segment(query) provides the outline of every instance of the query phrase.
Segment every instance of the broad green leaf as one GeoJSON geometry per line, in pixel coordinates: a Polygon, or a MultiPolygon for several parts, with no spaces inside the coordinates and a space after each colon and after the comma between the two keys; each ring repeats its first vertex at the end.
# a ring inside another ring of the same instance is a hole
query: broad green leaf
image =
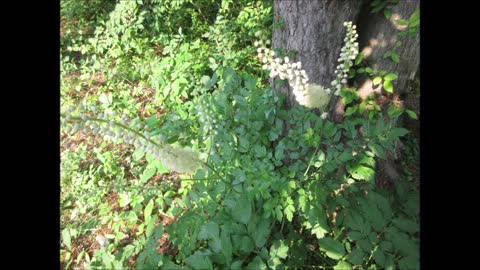
{"type": "Polygon", "coordinates": [[[194,269],[203,269],[201,270],[208,269],[213,269],[213,267],[212,263],[209,258],[205,255],[201,255],[198,251],[196,253],[186,258],[184,261],[186,264],[194,269]]]}
{"type": "Polygon", "coordinates": [[[362,250],[368,253],[370,253],[373,248],[372,244],[371,243],[368,239],[363,239],[359,241],[358,240],[357,244],[362,250]]]}
{"type": "Polygon", "coordinates": [[[154,175],[155,175],[157,169],[155,167],[151,167],[147,169],[146,169],[143,173],[140,179],[140,183],[145,183],[154,175]]]}
{"type": "Polygon", "coordinates": [[[295,207],[291,204],[290,204],[286,206],[284,210],[284,213],[288,221],[291,222],[293,217],[293,215],[295,211],[295,207]]]}
{"type": "Polygon", "coordinates": [[[420,22],[420,10],[418,9],[410,16],[409,21],[409,27],[413,27],[417,26],[420,22]]]}
{"type": "Polygon", "coordinates": [[[375,171],[371,168],[357,164],[357,165],[353,167],[347,166],[347,171],[351,174],[353,178],[361,180],[371,181],[373,178],[375,174],[375,171]]]}
{"type": "Polygon", "coordinates": [[[377,85],[382,82],[382,78],[378,76],[374,78],[373,81],[373,85],[377,85]]]}
{"type": "Polygon", "coordinates": [[[392,53],[391,58],[394,62],[399,63],[400,63],[400,59],[398,54],[394,53],[392,53]]]}
{"type": "Polygon", "coordinates": [[[390,93],[393,93],[393,85],[391,81],[385,81],[383,86],[385,90],[386,91],[390,93]]]}
{"type": "Polygon", "coordinates": [[[267,265],[264,262],[260,257],[261,256],[256,256],[246,267],[245,269],[250,269],[254,270],[267,269],[267,265]]]}
{"type": "Polygon", "coordinates": [[[395,226],[404,231],[411,233],[415,233],[415,232],[419,231],[419,225],[413,221],[402,217],[397,217],[399,218],[396,218],[392,221],[395,226]]]}
{"type": "Polygon", "coordinates": [[[381,145],[376,144],[370,141],[368,144],[367,144],[370,149],[375,155],[376,156],[382,159],[386,159],[386,156],[384,151],[381,145]]]}
{"type": "MultiPolygon", "coordinates": [[[[144,223],[147,224],[146,231],[146,236],[148,237],[153,234],[156,219],[157,215],[153,215],[150,219],[148,223],[144,223]]],[[[159,226],[161,226],[160,224],[159,226]]]]}
{"type": "Polygon", "coordinates": [[[352,268],[351,264],[345,261],[339,261],[334,267],[333,269],[336,270],[351,270],[352,268]]]}
{"type": "Polygon", "coordinates": [[[153,200],[150,200],[146,207],[145,206],[144,213],[144,217],[145,223],[149,223],[150,219],[151,219],[151,215],[153,208],[153,200]]]}
{"type": "Polygon", "coordinates": [[[132,200],[128,194],[120,194],[119,197],[119,201],[118,199],[119,205],[122,208],[128,205],[132,200]]]}
{"type": "Polygon", "coordinates": [[[267,262],[268,266],[272,269],[281,269],[282,267],[282,262],[279,257],[270,257],[267,262]]]}
{"type": "Polygon", "coordinates": [[[408,25],[408,21],[403,19],[398,19],[397,18],[396,23],[400,25],[406,25],[404,26],[408,25]]]}
{"type": "Polygon", "coordinates": [[[420,269],[419,264],[419,258],[416,256],[407,256],[399,260],[398,264],[399,264],[400,269],[420,269]]]}
{"type": "Polygon", "coordinates": [[[384,240],[386,241],[382,241],[380,244],[380,248],[385,251],[392,251],[393,246],[391,242],[384,240]]]}
{"type": "Polygon", "coordinates": [[[406,111],[405,109],[405,111],[411,119],[413,119],[417,120],[418,118],[415,112],[412,111],[407,109],[406,111]]]}
{"type": "Polygon", "coordinates": [[[347,257],[347,260],[351,262],[352,264],[357,265],[362,264],[362,261],[363,263],[365,253],[359,248],[357,247],[355,247],[352,251],[347,257]]]}
{"type": "Polygon", "coordinates": [[[238,260],[234,262],[230,265],[230,269],[242,269],[243,260],[238,260]]]}
{"type": "Polygon", "coordinates": [[[410,132],[407,129],[403,128],[395,128],[388,132],[387,137],[391,139],[397,138],[405,135],[410,132]]]}
{"type": "Polygon", "coordinates": [[[373,256],[372,256],[376,263],[377,264],[381,266],[385,266],[385,254],[379,249],[377,249],[373,254],[373,256]]]}
{"type": "Polygon", "coordinates": [[[242,197],[241,199],[237,200],[235,207],[232,210],[232,215],[235,220],[239,222],[244,224],[248,224],[250,220],[252,212],[250,201],[246,198],[242,197]]]}
{"type": "Polygon", "coordinates": [[[384,80],[386,81],[390,81],[395,80],[399,77],[397,75],[393,73],[391,73],[387,74],[385,77],[384,75],[384,80]]]}
{"type": "Polygon", "coordinates": [[[222,230],[220,238],[221,244],[221,250],[227,262],[227,265],[230,265],[232,258],[233,249],[229,233],[225,230],[222,230]]]}
{"type": "Polygon", "coordinates": [[[326,237],[319,240],[319,246],[322,251],[326,252],[326,255],[331,258],[337,260],[341,258],[345,255],[345,249],[342,243],[329,237],[326,237]]]}
{"type": "Polygon", "coordinates": [[[289,248],[285,243],[283,240],[275,240],[270,248],[270,252],[269,253],[270,257],[278,257],[284,259],[287,257],[289,248]]]}
{"type": "Polygon", "coordinates": [[[358,107],[359,106],[354,106],[352,107],[348,107],[345,113],[345,116],[348,116],[356,112],[356,111],[358,107]]]}
{"type": "Polygon", "coordinates": [[[201,226],[200,229],[198,236],[198,239],[201,240],[214,239],[219,237],[219,228],[218,224],[212,221],[208,223],[201,226]]]}
{"type": "Polygon", "coordinates": [[[390,19],[391,15],[392,15],[392,11],[389,9],[385,9],[384,11],[384,15],[386,19],[390,19]]]}
{"type": "Polygon", "coordinates": [[[359,63],[362,61],[364,54],[362,51],[360,54],[358,54],[355,60],[355,65],[361,64],[359,63]]]}
{"type": "Polygon", "coordinates": [[[247,236],[243,236],[240,240],[240,243],[239,250],[245,253],[248,253],[252,251],[254,247],[254,243],[252,242],[251,238],[247,236]]]}
{"type": "Polygon", "coordinates": [[[70,230],[69,228],[65,228],[62,232],[62,237],[63,243],[67,246],[70,251],[71,249],[71,239],[70,230]]]}
{"type": "Polygon", "coordinates": [[[400,254],[405,256],[414,255],[418,255],[419,251],[418,245],[406,234],[404,233],[395,233],[397,234],[393,234],[393,239],[391,240],[394,246],[395,250],[397,250],[400,254]]]}
{"type": "Polygon", "coordinates": [[[351,240],[356,241],[364,238],[366,236],[364,235],[358,231],[351,231],[347,233],[347,235],[351,240]]]}
{"type": "Polygon", "coordinates": [[[270,223],[268,219],[261,219],[261,220],[258,225],[252,233],[252,237],[254,238],[255,244],[258,248],[260,248],[264,246],[267,240],[270,233],[270,223]]]}

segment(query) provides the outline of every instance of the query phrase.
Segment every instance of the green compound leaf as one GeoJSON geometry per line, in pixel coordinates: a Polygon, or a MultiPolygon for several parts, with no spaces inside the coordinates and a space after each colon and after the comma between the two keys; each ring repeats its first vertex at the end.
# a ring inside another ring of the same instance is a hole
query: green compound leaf
{"type": "Polygon", "coordinates": [[[232,210],[232,215],[234,219],[235,220],[239,222],[244,224],[248,224],[250,220],[252,213],[251,204],[249,200],[245,198],[241,198],[236,202],[235,206],[232,210]]]}
{"type": "Polygon", "coordinates": [[[336,260],[341,259],[345,254],[345,250],[344,245],[340,242],[329,237],[325,237],[317,241],[319,241],[320,250],[324,251],[328,257],[329,257],[336,260]]]}
{"type": "Polygon", "coordinates": [[[351,270],[353,269],[350,263],[349,263],[345,261],[340,261],[336,264],[338,265],[335,265],[333,269],[336,270],[351,270]]]}

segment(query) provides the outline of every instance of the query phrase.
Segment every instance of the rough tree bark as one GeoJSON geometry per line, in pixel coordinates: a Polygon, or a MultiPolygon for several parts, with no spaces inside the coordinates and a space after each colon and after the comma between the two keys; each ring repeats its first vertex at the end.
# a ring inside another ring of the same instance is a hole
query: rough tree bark
{"type": "MultiPolygon", "coordinates": [[[[401,1],[392,8],[392,16],[389,21],[381,14],[371,14],[370,0],[351,0],[347,1],[329,0],[300,0],[296,1],[280,0],[274,0],[274,20],[277,27],[274,27],[272,42],[272,47],[296,52],[294,61],[301,61],[303,66],[310,79],[310,83],[320,84],[328,88],[335,77],[334,72],[345,34],[344,21],[352,21],[358,28],[360,49],[372,63],[375,70],[384,70],[398,74],[398,79],[394,81],[395,96],[400,99],[418,100],[407,95],[411,92],[411,82],[415,78],[419,65],[419,36],[402,38],[402,45],[395,50],[400,55],[400,63],[396,63],[383,57],[385,51],[394,49],[394,44],[399,39],[398,34],[401,27],[396,24],[394,20],[401,18],[408,19],[419,5],[419,0],[401,1]]],[[[332,98],[328,109],[330,118],[337,122],[343,120],[344,106],[340,98],[332,98]]],[[[389,182],[398,177],[398,172],[392,165],[397,155],[384,162],[380,162],[381,171],[386,172],[389,182]]],[[[359,77],[357,81],[359,88],[359,94],[364,98],[375,91],[369,79],[359,77]]],[[[287,109],[298,105],[288,85],[273,85],[281,92],[285,93],[287,97],[287,109]]],[[[413,110],[419,113],[417,105],[413,110]]]]}
{"type": "MultiPolygon", "coordinates": [[[[272,42],[273,48],[280,48],[289,51],[293,50],[297,52],[295,56],[295,61],[300,61],[309,78],[309,82],[322,85],[326,87],[330,87],[330,83],[335,77],[334,70],[338,64],[337,60],[339,56],[343,41],[346,32],[342,22],[349,21],[356,22],[360,11],[361,4],[361,0],[351,0],[347,1],[329,0],[314,1],[310,0],[287,1],[283,0],[274,0],[274,20],[280,27],[274,27],[272,42]]],[[[298,105],[291,91],[288,86],[276,86],[278,90],[287,95],[287,108],[293,107],[298,105]]]]}

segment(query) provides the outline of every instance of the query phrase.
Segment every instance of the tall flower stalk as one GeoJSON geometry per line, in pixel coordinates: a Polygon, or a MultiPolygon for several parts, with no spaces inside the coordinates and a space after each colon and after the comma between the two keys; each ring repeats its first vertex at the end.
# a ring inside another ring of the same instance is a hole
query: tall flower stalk
{"type": "MultiPolygon", "coordinates": [[[[66,132],[76,133],[81,130],[85,132],[91,132],[95,134],[101,133],[104,134],[104,139],[120,140],[129,144],[133,145],[137,148],[150,154],[156,159],[161,161],[168,169],[181,173],[192,173],[199,167],[204,164],[193,150],[187,148],[175,147],[165,143],[161,136],[151,137],[148,131],[148,126],[144,125],[138,120],[129,121],[126,115],[122,115],[120,121],[111,120],[118,114],[114,113],[110,114],[102,113],[88,112],[81,107],[69,107],[65,113],[61,113],[61,121],[64,126],[66,132]]],[[[93,106],[92,111],[96,111],[93,106]]]]}
{"type": "Polygon", "coordinates": [[[253,44],[257,47],[257,56],[263,64],[262,68],[266,70],[270,70],[269,76],[272,78],[278,77],[283,80],[287,80],[291,88],[297,102],[301,105],[311,108],[319,108],[322,112],[321,117],[325,119],[328,115],[324,111],[332,95],[332,91],[337,97],[340,93],[342,85],[346,84],[349,71],[352,66],[354,60],[358,54],[358,42],[356,42],[358,35],[356,32],[356,26],[349,22],[345,22],[344,25],[347,29],[347,33],[344,40],[345,44],[341,49],[338,61],[340,63],[335,69],[336,78],[330,84],[332,88],[327,88],[321,85],[309,83],[309,78],[305,70],[301,68],[302,66],[301,62],[293,62],[289,57],[279,58],[274,51],[266,47],[271,43],[267,38],[266,34],[262,31],[256,31],[255,36],[260,39],[253,44]]]}

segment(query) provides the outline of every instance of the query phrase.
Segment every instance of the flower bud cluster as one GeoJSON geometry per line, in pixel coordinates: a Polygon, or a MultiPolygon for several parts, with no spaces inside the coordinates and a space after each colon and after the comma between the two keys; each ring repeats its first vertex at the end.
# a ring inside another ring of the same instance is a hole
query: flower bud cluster
{"type": "Polygon", "coordinates": [[[336,79],[331,82],[331,87],[335,90],[334,94],[338,96],[340,92],[342,85],[343,84],[347,83],[348,74],[350,69],[353,65],[354,61],[358,54],[359,50],[359,45],[357,41],[358,35],[356,32],[356,25],[353,25],[352,22],[344,22],[344,26],[347,28],[347,32],[346,36],[344,40],[345,44],[341,49],[340,57],[337,61],[341,63],[336,67],[335,74],[337,74],[336,79]]]}
{"type": "MultiPolygon", "coordinates": [[[[266,70],[270,70],[270,77],[273,78],[277,76],[282,80],[287,79],[297,102],[301,105],[312,108],[322,108],[328,104],[332,90],[316,84],[308,84],[309,78],[302,66],[301,62],[293,62],[289,57],[279,58],[274,51],[266,47],[270,42],[262,31],[258,31],[255,36],[260,39],[253,44],[257,47],[257,56],[263,64],[262,68],[266,70]]],[[[353,65],[354,60],[358,54],[358,44],[355,40],[359,37],[356,31],[356,26],[349,22],[345,22],[344,25],[347,29],[347,34],[344,40],[345,44],[341,51],[338,61],[341,62],[336,69],[337,78],[331,82],[331,86],[335,90],[334,94],[339,95],[342,84],[346,84],[349,70],[353,65]]],[[[326,117],[326,114],[322,114],[322,118],[326,117]]]]}
{"type": "Polygon", "coordinates": [[[115,112],[109,113],[95,113],[95,107],[90,108],[89,112],[81,106],[77,107],[70,106],[61,116],[61,124],[64,126],[67,133],[76,133],[80,131],[86,133],[90,132],[94,134],[103,134],[106,140],[110,139],[114,141],[120,140],[152,155],[155,159],[160,160],[168,169],[182,173],[193,173],[201,164],[197,154],[189,149],[179,148],[175,148],[165,143],[164,139],[160,136],[150,137],[149,126],[142,124],[139,119],[131,120],[125,115],[119,115],[115,112]],[[120,121],[112,120],[119,117],[120,121]]]}

